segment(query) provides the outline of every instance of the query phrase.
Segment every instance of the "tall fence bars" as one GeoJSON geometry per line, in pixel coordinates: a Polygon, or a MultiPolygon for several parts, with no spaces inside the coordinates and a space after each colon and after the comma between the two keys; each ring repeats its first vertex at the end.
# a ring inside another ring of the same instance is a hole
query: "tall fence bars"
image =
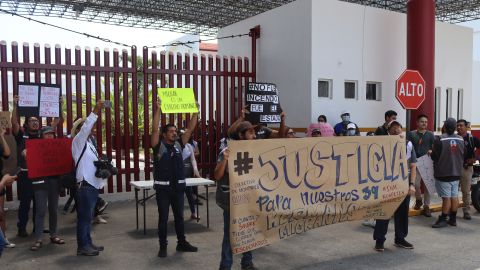
{"type": "MultiPolygon", "coordinates": [[[[19,46],[15,41],[8,47],[6,41],[0,41],[0,69],[1,103],[3,111],[12,110],[12,96],[17,94],[18,84],[23,82],[60,84],[64,98],[64,123],[57,128],[57,136],[62,137],[68,135],[76,119],[87,116],[92,110],[97,100],[112,100],[112,108],[103,110],[98,119],[96,127],[98,150],[114,160],[119,172],[118,176],[109,178],[104,191],[109,193],[131,191],[130,181],[147,180],[152,179],[152,157],[150,143],[151,121],[158,88],[193,88],[195,96],[200,105],[199,121],[193,137],[199,144],[200,153],[198,164],[203,177],[208,177],[213,174],[221,138],[225,135],[227,129],[239,115],[244,103],[243,98],[247,83],[255,80],[255,72],[251,71],[251,67],[248,58],[211,55],[185,54],[154,50],[144,47],[142,56],[138,55],[135,45],[129,50],[105,50],[75,47],[62,49],[58,44],[53,50],[47,43],[42,49],[36,42],[32,49],[28,43],[24,43],[19,50],[19,46]],[[30,59],[33,51],[33,61],[30,59]]],[[[190,120],[190,114],[162,114],[161,124],[172,123],[184,129],[190,120]]],[[[7,189],[7,200],[13,200],[12,187],[7,189]]]]}

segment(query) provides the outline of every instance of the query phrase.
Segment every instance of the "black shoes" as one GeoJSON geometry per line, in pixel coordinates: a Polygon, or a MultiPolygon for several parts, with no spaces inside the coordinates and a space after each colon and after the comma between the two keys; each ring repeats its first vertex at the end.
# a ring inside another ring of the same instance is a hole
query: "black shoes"
{"type": "Polygon", "coordinates": [[[95,250],[100,251],[98,252],[103,251],[104,251],[104,247],[102,246],[97,246],[92,244],[92,248],[95,250]]]}
{"type": "Polygon", "coordinates": [[[164,246],[160,246],[160,249],[157,256],[160,257],[167,257],[167,247],[166,245],[164,246]]]}
{"type": "Polygon", "coordinates": [[[430,206],[426,206],[426,204],[423,208],[422,213],[425,217],[432,217],[431,211],[429,207],[430,206]]]}
{"type": "Polygon", "coordinates": [[[192,246],[189,242],[185,241],[183,242],[178,242],[176,249],[177,251],[184,252],[197,252],[198,250],[198,248],[194,246],[192,246]]]}
{"type": "Polygon", "coordinates": [[[382,241],[378,241],[377,239],[374,249],[375,251],[382,252],[385,250],[384,246],[384,242],[382,241]]]}
{"type": "Polygon", "coordinates": [[[252,264],[254,263],[251,263],[247,265],[241,267],[242,270],[258,270],[258,268],[257,268],[252,264]]]}
{"type": "Polygon", "coordinates": [[[420,210],[423,204],[422,200],[420,199],[421,200],[416,200],[414,208],[414,210],[420,210]]]}
{"type": "Polygon", "coordinates": [[[89,247],[87,248],[77,249],[77,256],[97,256],[99,255],[99,251],[94,249],[95,248],[89,247]]]}
{"type": "Polygon", "coordinates": [[[472,218],[469,212],[464,212],[463,218],[466,220],[471,220],[472,218]]]}
{"type": "Polygon", "coordinates": [[[22,237],[27,237],[29,236],[26,230],[27,229],[19,229],[17,235],[17,236],[22,237]]]}
{"type": "Polygon", "coordinates": [[[404,239],[400,239],[402,240],[396,240],[394,244],[397,248],[398,247],[406,249],[412,249],[414,248],[413,245],[408,242],[404,239]]]}
{"type": "Polygon", "coordinates": [[[448,225],[447,221],[445,220],[447,219],[443,219],[439,217],[435,224],[432,225],[432,228],[440,228],[447,227],[448,225]]]}

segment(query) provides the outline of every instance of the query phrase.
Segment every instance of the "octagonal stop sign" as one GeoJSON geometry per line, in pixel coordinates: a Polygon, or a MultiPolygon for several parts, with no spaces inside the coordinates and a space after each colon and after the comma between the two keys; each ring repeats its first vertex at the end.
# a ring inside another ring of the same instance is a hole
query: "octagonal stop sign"
{"type": "Polygon", "coordinates": [[[425,81],[419,72],[415,70],[410,70],[406,69],[402,74],[396,81],[396,98],[405,109],[418,109],[420,105],[424,102],[426,93],[426,85],[425,81]]]}

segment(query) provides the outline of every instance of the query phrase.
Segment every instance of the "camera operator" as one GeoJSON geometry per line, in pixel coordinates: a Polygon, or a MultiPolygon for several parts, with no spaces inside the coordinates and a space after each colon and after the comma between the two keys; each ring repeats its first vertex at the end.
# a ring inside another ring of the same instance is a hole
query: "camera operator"
{"type": "MultiPolygon", "coordinates": [[[[183,252],[197,252],[198,249],[186,241],[184,230],[184,220],[183,216],[185,184],[184,165],[182,155],[182,149],[180,145],[177,141],[177,128],[172,124],[168,124],[162,127],[161,134],[163,139],[160,140],[159,126],[161,110],[161,101],[157,100],[154,113],[151,140],[151,145],[153,149],[154,167],[154,187],[156,191],[156,197],[159,216],[158,230],[160,249],[158,253],[158,257],[167,257],[167,226],[170,204],[174,213],[175,229],[178,241],[176,250],[183,252]]],[[[188,127],[182,138],[183,145],[187,144],[197,123],[198,113],[195,113],[190,120],[188,127]]]]}
{"type": "Polygon", "coordinates": [[[93,163],[98,161],[99,157],[94,140],[95,133],[94,128],[102,108],[104,108],[104,101],[98,101],[92,112],[86,119],[80,119],[75,122],[72,129],[72,154],[77,168],[76,172],[77,190],[76,196],[77,220],[77,245],[78,243],[77,255],[86,256],[95,256],[99,255],[99,251],[103,251],[104,247],[94,245],[90,235],[95,206],[99,195],[99,189],[103,188],[105,182],[103,179],[96,176],[97,167],[93,163]]]}

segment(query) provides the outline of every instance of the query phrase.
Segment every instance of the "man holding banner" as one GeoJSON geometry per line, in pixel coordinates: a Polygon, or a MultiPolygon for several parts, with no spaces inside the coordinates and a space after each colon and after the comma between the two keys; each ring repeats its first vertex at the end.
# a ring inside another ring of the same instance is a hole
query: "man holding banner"
{"type": "MultiPolygon", "coordinates": [[[[218,182],[217,185],[216,200],[218,205],[223,209],[224,223],[224,234],[222,244],[221,261],[219,270],[227,270],[231,269],[233,262],[233,257],[230,242],[230,192],[229,179],[228,166],[227,164],[230,152],[227,146],[219,155],[217,164],[214,173],[214,179],[218,182]]],[[[240,140],[252,140],[256,139],[255,130],[254,126],[249,121],[242,121],[236,126],[235,135],[240,140]]],[[[255,270],[252,260],[253,258],[251,250],[242,254],[241,267],[245,270],[255,270]]]]}
{"type": "MultiPolygon", "coordinates": [[[[409,193],[394,213],[395,233],[395,246],[407,249],[413,249],[413,245],[405,240],[408,234],[408,219],[410,196],[415,194],[415,187],[414,183],[416,176],[416,156],[415,151],[411,142],[407,140],[406,149],[406,155],[409,168],[409,193]]],[[[385,220],[376,220],[373,237],[376,242],[375,247],[375,251],[384,252],[384,243],[386,239],[385,237],[388,230],[389,219],[385,220]]],[[[396,121],[391,121],[387,127],[388,134],[394,136],[402,134],[402,127],[400,123],[396,121]]]]}

